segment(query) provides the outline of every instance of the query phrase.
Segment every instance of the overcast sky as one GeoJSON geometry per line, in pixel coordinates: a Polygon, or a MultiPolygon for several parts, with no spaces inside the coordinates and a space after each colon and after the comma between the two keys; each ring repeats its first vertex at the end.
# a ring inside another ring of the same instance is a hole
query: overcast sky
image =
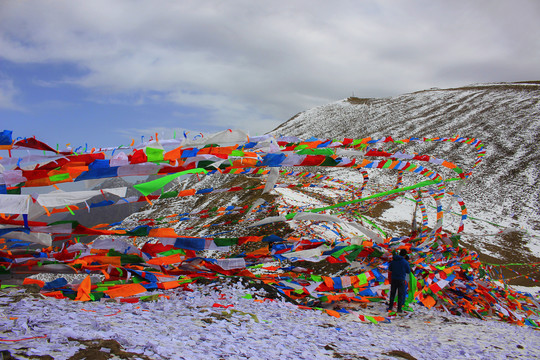
{"type": "Polygon", "coordinates": [[[267,132],[299,112],[354,95],[360,97],[386,97],[434,87],[444,88],[482,82],[540,80],[540,1],[453,0],[449,1],[229,1],[103,1],[17,1],[1,0],[0,5],[0,129],[14,130],[14,137],[36,136],[49,143],[97,146],[114,146],[149,137],[157,131],[161,137],[183,136],[182,131],[210,133],[229,128],[245,129],[253,135],[267,132]]]}

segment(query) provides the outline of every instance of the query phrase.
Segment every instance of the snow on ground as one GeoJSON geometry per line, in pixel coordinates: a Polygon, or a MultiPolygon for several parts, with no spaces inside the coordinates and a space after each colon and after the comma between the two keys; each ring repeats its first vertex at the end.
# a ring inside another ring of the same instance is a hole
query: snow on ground
{"type": "MultiPolygon", "coordinates": [[[[527,286],[511,285],[511,288],[515,289],[515,290],[523,292],[532,294],[537,300],[537,301],[540,300],[540,286],[527,286]]],[[[505,285],[498,281],[495,281],[496,284],[501,287],[505,287],[503,286],[505,285]]]]}
{"type": "MultiPolygon", "coordinates": [[[[385,210],[378,220],[397,222],[403,221],[404,222],[410,223],[412,219],[414,210],[414,203],[402,198],[398,199],[400,200],[389,202],[393,206],[390,208],[385,210]]],[[[421,225],[421,212],[417,210],[417,220],[421,225]]]]}
{"type": "Polygon", "coordinates": [[[286,198],[288,205],[295,206],[307,206],[314,207],[327,205],[312,197],[300,192],[291,189],[283,188],[277,188],[272,191],[274,191],[286,198]]]}
{"type": "MultiPolygon", "coordinates": [[[[540,332],[527,327],[521,327],[499,322],[452,316],[418,307],[410,317],[398,318],[389,323],[374,324],[361,322],[355,314],[346,314],[338,319],[316,310],[304,310],[285,302],[265,300],[263,304],[244,297],[248,294],[257,295],[257,290],[245,288],[239,283],[232,286],[211,285],[192,285],[193,292],[172,289],[169,299],[134,304],[110,302],[79,302],[24,296],[20,301],[10,302],[21,290],[12,290],[13,294],[0,297],[0,336],[3,348],[19,358],[27,358],[19,354],[36,356],[49,355],[56,359],[67,359],[85,348],[80,341],[98,339],[113,339],[121,345],[123,351],[133,353],[130,359],[331,359],[335,358],[374,359],[390,359],[392,354],[407,354],[416,359],[530,359],[540,357],[540,332]],[[38,337],[20,341],[4,341],[38,337]]],[[[373,303],[366,309],[358,308],[361,314],[384,314],[384,303],[373,303]]],[[[112,350],[102,346],[100,350],[105,356],[112,350]]]]}

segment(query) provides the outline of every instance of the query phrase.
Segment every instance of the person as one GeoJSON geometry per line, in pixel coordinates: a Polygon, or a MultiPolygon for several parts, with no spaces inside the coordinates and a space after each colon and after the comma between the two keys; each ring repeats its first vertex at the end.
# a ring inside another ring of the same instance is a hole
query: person
{"type": "Polygon", "coordinates": [[[407,286],[406,277],[410,272],[410,266],[405,257],[407,256],[407,252],[405,249],[401,249],[398,255],[394,255],[392,260],[389,265],[389,279],[391,284],[390,297],[389,305],[387,310],[390,311],[393,309],[394,301],[397,291],[398,298],[397,309],[397,313],[401,313],[405,298],[407,286]]]}

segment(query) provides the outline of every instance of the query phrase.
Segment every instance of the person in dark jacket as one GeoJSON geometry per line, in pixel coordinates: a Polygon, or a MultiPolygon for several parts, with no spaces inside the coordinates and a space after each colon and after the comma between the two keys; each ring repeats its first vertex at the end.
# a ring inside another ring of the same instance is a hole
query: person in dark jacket
{"type": "Polygon", "coordinates": [[[393,310],[394,300],[397,291],[398,296],[397,313],[401,313],[403,304],[404,304],[407,287],[406,277],[410,272],[410,266],[405,257],[407,256],[407,252],[405,249],[401,249],[398,255],[394,255],[392,260],[389,265],[389,278],[391,285],[390,296],[390,300],[389,305],[387,310],[389,311],[393,310]]]}

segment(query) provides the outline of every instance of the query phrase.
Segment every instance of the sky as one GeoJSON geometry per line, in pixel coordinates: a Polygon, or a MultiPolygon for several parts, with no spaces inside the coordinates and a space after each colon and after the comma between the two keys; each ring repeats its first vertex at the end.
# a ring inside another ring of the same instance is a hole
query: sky
{"type": "Polygon", "coordinates": [[[105,1],[0,1],[0,130],[13,130],[14,138],[34,136],[49,144],[96,147],[127,145],[134,139],[139,142],[158,133],[161,139],[211,133],[231,128],[246,130],[253,136],[268,132],[301,111],[349,97],[388,97],[435,87],[444,88],[489,82],[540,80],[540,1],[461,0],[447,1],[276,1],[105,1]]]}

